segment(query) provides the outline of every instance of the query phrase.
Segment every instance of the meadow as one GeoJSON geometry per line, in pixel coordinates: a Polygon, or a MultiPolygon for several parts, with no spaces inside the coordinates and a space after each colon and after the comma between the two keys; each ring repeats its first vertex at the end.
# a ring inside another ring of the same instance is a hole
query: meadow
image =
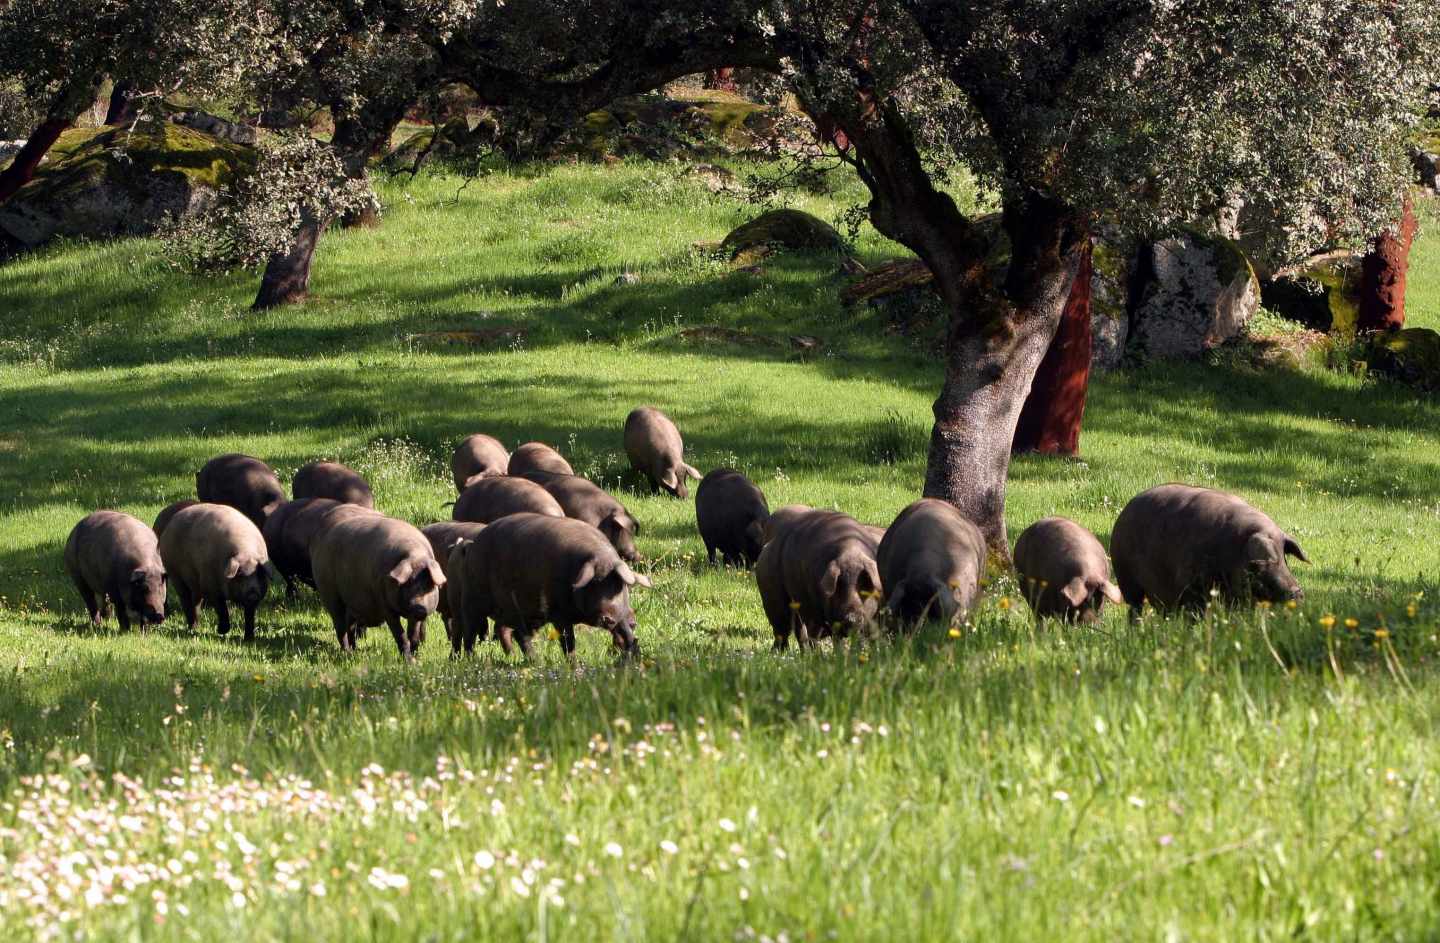
{"type": "MultiPolygon", "coordinates": [[[[775,656],[750,574],[706,566],[690,502],[652,496],[624,469],[620,424],[633,405],[656,404],[678,421],[696,467],[739,466],[778,504],[833,506],[883,525],[918,494],[939,364],[923,344],[892,333],[877,312],[841,307],[835,258],[784,256],[742,273],[696,249],[754,213],[674,166],[630,163],[501,171],[467,183],[442,173],[384,181],[384,225],[327,236],[307,305],[254,315],[252,276],[203,279],[176,271],[149,240],[61,246],[0,266],[0,939],[32,939],[517,939],[1428,939],[1440,924],[1439,698],[1440,688],[1440,407],[1431,396],[1341,372],[1255,371],[1237,360],[1125,370],[1094,380],[1079,461],[1022,457],[1012,467],[1010,533],[1044,514],[1066,513],[1103,537],[1129,496],[1167,479],[1234,489],[1271,514],[1315,561],[1296,570],[1308,594],[1298,608],[1210,613],[1198,624],[1111,611],[1094,627],[1035,626],[1009,578],[997,577],[970,623],[901,641],[775,656]],[[148,634],[91,628],[59,560],[69,527],[97,506],[146,518],[193,490],[195,469],[220,451],[255,453],[288,476],[311,458],[338,458],[371,477],[381,509],[421,524],[448,516],[450,447],[474,431],[557,444],[579,471],[615,490],[644,525],[639,542],[654,589],[635,594],[643,665],[617,666],[604,633],[581,630],[579,668],[570,670],[551,641],[528,666],[485,644],[473,659],[452,662],[438,623],[415,664],[403,665],[383,630],[343,657],[313,593],[266,602],[256,644],[216,636],[210,614],[191,635],[176,616],[148,634]]],[[[1440,238],[1426,234],[1412,272],[1412,323],[1440,326],[1440,238]]],[[[832,219],[860,193],[848,182],[793,204],[832,219]]],[[[867,229],[854,248],[867,264],[901,253],[867,229]]]]}

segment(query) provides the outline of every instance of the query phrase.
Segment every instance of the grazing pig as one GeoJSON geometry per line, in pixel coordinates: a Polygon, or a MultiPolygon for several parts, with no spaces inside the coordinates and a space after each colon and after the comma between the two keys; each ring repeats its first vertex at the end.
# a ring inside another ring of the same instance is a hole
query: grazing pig
{"type": "Polygon", "coordinates": [[[681,499],[689,497],[684,478],[702,479],[698,470],[683,461],[683,442],[677,426],[664,413],[651,407],[639,407],[628,415],[624,425],[624,447],[631,466],[649,480],[653,490],[663,490],[681,499]]]}
{"type": "Polygon", "coordinates": [[[547,445],[537,442],[531,442],[519,446],[509,458],[508,474],[517,477],[528,477],[533,474],[538,473],[557,475],[573,475],[574,471],[568,462],[554,449],[547,445]]]}
{"type": "Polygon", "coordinates": [[[438,606],[447,579],[424,534],[407,522],[376,514],[350,516],[320,531],[310,546],[316,586],[323,604],[332,619],[340,649],[353,652],[361,629],[387,623],[402,657],[411,661],[424,640],[424,622],[438,606]]]}
{"type": "Polygon", "coordinates": [[[1074,521],[1061,517],[1049,517],[1036,522],[1023,531],[1017,541],[1013,557],[1023,592],[1037,618],[1058,617],[1068,622],[1092,622],[1097,619],[1106,599],[1118,604],[1123,600],[1119,590],[1112,581],[1109,560],[1101,543],[1091,532],[1074,521]]]}
{"type": "Polygon", "coordinates": [[[86,516],[71,531],[64,550],[64,564],[86,606],[92,624],[98,626],[109,614],[112,602],[120,629],[129,631],[132,611],[142,625],[160,624],[165,618],[166,570],[159,551],[156,533],[133,516],[103,509],[86,516]]]}
{"type": "Polygon", "coordinates": [[[284,503],[268,517],[262,530],[271,562],[285,580],[287,596],[294,598],[296,581],[315,587],[311,560],[310,545],[316,535],[331,524],[355,515],[373,515],[378,513],[372,509],[327,498],[305,498],[284,503]]]}
{"type": "Polygon", "coordinates": [[[463,492],[467,486],[482,477],[503,476],[509,473],[510,455],[498,440],[488,435],[474,434],[461,441],[452,455],[452,473],[457,492],[463,492]]]}
{"type": "Polygon", "coordinates": [[[193,631],[198,620],[198,610],[201,603],[211,605],[216,611],[219,634],[227,634],[230,628],[229,602],[241,606],[244,614],[244,639],[248,642],[254,639],[256,610],[266,594],[271,576],[266,545],[260,530],[245,516],[230,506],[211,503],[200,503],[175,513],[159,540],[159,549],[171,582],[176,589],[189,628],[193,631]]]}
{"type": "Polygon", "coordinates": [[[433,523],[421,528],[422,533],[430,543],[433,555],[440,565],[447,579],[446,586],[441,592],[436,611],[440,616],[455,655],[460,654],[462,638],[455,625],[457,592],[463,581],[454,579],[450,567],[451,554],[456,545],[462,541],[475,539],[487,525],[479,523],[450,521],[433,523]]]}
{"type": "Polygon", "coordinates": [[[566,516],[561,506],[541,485],[523,478],[505,476],[479,479],[467,487],[456,500],[452,510],[453,520],[480,523],[490,523],[513,513],[530,512],[559,517],[566,516]]]}
{"type": "Polygon", "coordinates": [[[583,521],[600,530],[626,562],[634,562],[640,558],[634,540],[640,529],[639,523],[617,499],[587,479],[573,475],[538,475],[534,478],[558,503],[567,517],[583,521]]]}
{"type": "Polygon", "coordinates": [[[181,510],[201,502],[191,499],[184,499],[172,503],[161,510],[155,520],[153,527],[154,532],[158,539],[171,519],[181,510]]]}
{"type": "Polygon", "coordinates": [[[948,624],[967,615],[977,599],[987,557],[986,546],[980,531],[955,506],[940,500],[925,498],[912,503],[899,514],[878,543],[877,561],[885,608],[904,627],[914,627],[927,618],[948,624]]]}
{"type": "Polygon", "coordinates": [[[762,546],[767,545],[779,535],[788,526],[814,510],[811,506],[800,504],[784,505],[771,513],[762,530],[762,546]]]}
{"type": "Polygon", "coordinates": [[[632,571],[601,532],[583,521],[532,514],[516,514],[491,524],[475,540],[462,543],[453,552],[451,564],[455,579],[464,583],[459,593],[459,627],[467,651],[487,633],[490,619],[495,621],[495,635],[509,654],[513,635],[528,659],[532,654],[532,636],[542,626],[551,622],[559,632],[562,650],[568,658],[574,656],[576,624],[589,624],[609,631],[615,647],[627,655],[639,654],[634,632],[637,623],[629,602],[629,588],[634,585],[651,586],[648,578],[632,571]]]}
{"type": "Polygon", "coordinates": [[[1273,520],[1238,497],[1222,492],[1179,484],[1166,484],[1147,490],[1131,500],[1122,511],[1112,531],[1111,548],[1118,585],[1135,618],[1146,598],[1159,609],[1204,609],[1213,588],[1228,602],[1255,600],[1277,602],[1303,598],[1302,590],[1286,564],[1287,555],[1309,562],[1297,542],[1277,526],[1273,520]]]}
{"type": "Polygon", "coordinates": [[[718,551],[726,565],[753,567],[763,547],[764,528],[770,517],[767,501],[762,491],[745,475],[734,469],[723,468],[710,471],[702,480],[697,489],[695,510],[698,529],[706,548],[709,561],[713,566],[718,551]]]}
{"type": "Polygon", "coordinates": [[[325,461],[318,461],[307,464],[298,470],[292,482],[292,494],[295,499],[322,498],[371,509],[375,507],[373,492],[367,481],[360,474],[340,463],[325,461]]]}
{"type": "Polygon", "coordinates": [[[869,530],[846,514],[821,510],[808,512],[787,523],[765,547],[754,569],[763,607],[775,634],[774,649],[785,651],[792,631],[803,647],[827,635],[844,636],[874,619],[882,587],[876,559],[877,544],[869,530]]]}
{"type": "Polygon", "coordinates": [[[238,453],[231,453],[216,457],[207,462],[196,475],[197,495],[202,502],[227,505],[241,511],[258,528],[263,527],[264,521],[286,498],[275,471],[259,459],[238,453]]]}

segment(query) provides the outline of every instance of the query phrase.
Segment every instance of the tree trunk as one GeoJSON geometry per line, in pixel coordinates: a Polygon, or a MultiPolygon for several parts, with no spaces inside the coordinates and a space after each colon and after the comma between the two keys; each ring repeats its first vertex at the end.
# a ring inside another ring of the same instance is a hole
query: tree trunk
{"type": "Polygon", "coordinates": [[[1401,219],[1392,230],[1388,229],[1377,237],[1362,263],[1357,332],[1394,331],[1405,327],[1405,299],[1410,249],[1418,227],[1411,197],[1407,194],[1403,206],[1401,219]]]}
{"type": "Polygon", "coordinates": [[[52,101],[45,118],[31,134],[22,148],[15,156],[9,166],[0,172],[0,203],[4,203],[31,179],[45,156],[64,131],[68,129],[93,101],[100,82],[99,76],[76,76],[64,87],[52,101]]]}
{"type": "Polygon", "coordinates": [[[734,78],[734,68],[721,68],[712,70],[706,73],[703,88],[711,90],[719,90],[734,93],[738,92],[738,86],[734,78]]]}
{"type": "Polygon", "coordinates": [[[1011,452],[1075,456],[1079,451],[1079,440],[1087,393],[1092,351],[1091,308],[1092,248],[1087,239],[1081,252],[1078,270],[1057,331],[1039,367],[1018,421],[1011,452]]]}
{"type": "Polygon", "coordinates": [[[1004,512],[1008,470],[1017,422],[1037,370],[1059,326],[1088,240],[1077,222],[1064,207],[1038,198],[1005,208],[1004,223],[1012,244],[1012,259],[1002,293],[972,289],[969,302],[953,309],[946,344],[946,374],[943,389],[933,408],[935,423],[931,438],[924,494],[954,503],[982,532],[993,557],[1002,564],[1011,561],[1004,512]]]}
{"type": "Polygon", "coordinates": [[[121,80],[115,83],[110,96],[107,111],[103,123],[108,126],[128,124],[135,120],[136,114],[133,83],[121,80]]]}
{"type": "Polygon", "coordinates": [[[273,254],[267,264],[257,296],[252,305],[252,310],[262,310],[298,302],[308,296],[312,259],[325,223],[307,216],[286,252],[273,254]]]}

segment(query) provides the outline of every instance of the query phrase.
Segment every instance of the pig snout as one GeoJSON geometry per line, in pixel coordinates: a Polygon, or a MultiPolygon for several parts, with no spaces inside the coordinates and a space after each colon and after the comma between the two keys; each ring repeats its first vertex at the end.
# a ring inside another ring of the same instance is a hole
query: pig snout
{"type": "Polygon", "coordinates": [[[637,624],[633,614],[627,616],[616,625],[610,629],[615,647],[627,656],[635,656],[639,654],[639,649],[634,633],[637,624]]]}

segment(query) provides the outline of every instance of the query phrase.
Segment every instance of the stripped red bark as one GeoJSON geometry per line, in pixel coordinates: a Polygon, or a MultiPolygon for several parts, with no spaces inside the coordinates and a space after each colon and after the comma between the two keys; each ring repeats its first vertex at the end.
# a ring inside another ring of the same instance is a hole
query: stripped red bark
{"type": "Polygon", "coordinates": [[[1362,264],[1357,332],[1395,331],[1405,327],[1405,301],[1410,250],[1419,226],[1411,197],[1407,195],[1403,205],[1402,217],[1392,229],[1388,229],[1375,239],[1362,264]]]}
{"type": "Polygon", "coordinates": [[[1057,331],[1038,369],[1017,423],[1011,452],[1069,456],[1078,456],[1080,435],[1087,394],[1092,352],[1091,291],[1093,270],[1091,242],[1084,243],[1078,270],[1057,331]]]}

